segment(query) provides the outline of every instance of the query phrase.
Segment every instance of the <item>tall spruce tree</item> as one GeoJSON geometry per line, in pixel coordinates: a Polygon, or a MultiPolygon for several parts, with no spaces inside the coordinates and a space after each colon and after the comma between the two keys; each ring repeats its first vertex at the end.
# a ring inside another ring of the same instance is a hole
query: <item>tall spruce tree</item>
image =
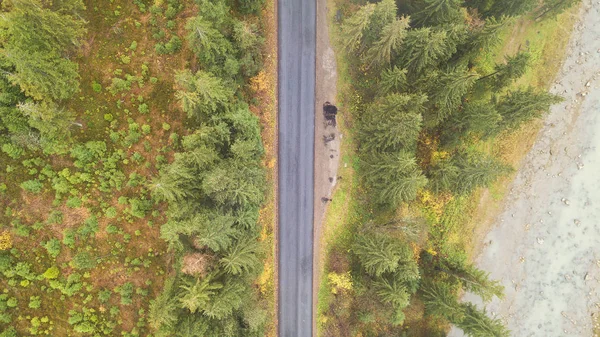
{"type": "Polygon", "coordinates": [[[408,33],[403,44],[403,50],[398,59],[400,67],[408,70],[409,78],[415,79],[425,70],[436,66],[450,56],[448,48],[448,39],[446,31],[442,30],[433,30],[430,28],[411,29],[408,33]]]}
{"type": "Polygon", "coordinates": [[[429,99],[428,103],[430,107],[424,115],[425,125],[428,127],[435,127],[458,109],[462,102],[463,97],[468,93],[475,83],[478,77],[476,73],[465,68],[459,68],[452,71],[441,74],[433,83],[429,89],[429,99]]]}
{"type": "Polygon", "coordinates": [[[366,63],[372,66],[381,66],[390,64],[392,57],[392,53],[396,52],[399,48],[406,35],[406,32],[409,27],[409,20],[407,16],[402,18],[397,18],[385,26],[382,29],[378,40],[372,45],[366,54],[365,59],[366,63]]]}
{"type": "Polygon", "coordinates": [[[462,0],[423,0],[420,4],[420,10],[412,15],[415,23],[419,26],[433,26],[455,22],[461,18],[461,8],[462,0]]]}
{"type": "Polygon", "coordinates": [[[513,81],[524,75],[529,65],[531,58],[530,54],[527,52],[520,52],[513,56],[505,56],[506,62],[503,64],[496,64],[494,72],[480,78],[479,80],[486,80],[490,82],[494,91],[498,91],[505,87],[509,86],[513,81]]]}
{"type": "Polygon", "coordinates": [[[525,14],[533,10],[538,3],[538,0],[496,0],[490,7],[485,14],[499,18],[503,16],[517,16],[525,14]]]}
{"type": "Polygon", "coordinates": [[[524,123],[540,116],[548,111],[551,105],[561,102],[563,99],[556,95],[551,94],[547,92],[537,92],[531,87],[527,89],[511,92],[504,96],[497,105],[497,111],[502,116],[502,120],[499,124],[500,130],[513,130],[519,127],[524,123]]]}
{"type": "Polygon", "coordinates": [[[365,161],[365,167],[364,172],[366,180],[371,189],[372,196],[377,203],[393,206],[397,206],[404,202],[412,201],[416,198],[417,192],[427,184],[427,179],[423,174],[417,164],[414,155],[407,152],[402,151],[398,153],[375,153],[369,156],[365,161]]]}
{"type": "Polygon", "coordinates": [[[422,119],[421,112],[426,99],[424,95],[391,94],[379,99],[368,108],[368,112],[364,115],[359,128],[361,136],[361,148],[368,152],[398,150],[403,149],[414,150],[418,136],[421,130],[421,125],[422,119]]]}
{"type": "Polygon", "coordinates": [[[352,251],[358,258],[362,266],[368,274],[373,276],[378,277],[386,273],[392,273],[398,270],[400,264],[414,263],[413,253],[407,245],[398,239],[384,235],[366,232],[357,235],[356,241],[352,247],[352,251]]]}
{"type": "Polygon", "coordinates": [[[459,174],[456,183],[454,184],[453,191],[459,194],[466,194],[471,192],[477,188],[488,186],[501,176],[512,171],[512,168],[492,156],[473,151],[471,152],[462,152],[458,153],[453,157],[452,162],[458,169],[459,174]]]}

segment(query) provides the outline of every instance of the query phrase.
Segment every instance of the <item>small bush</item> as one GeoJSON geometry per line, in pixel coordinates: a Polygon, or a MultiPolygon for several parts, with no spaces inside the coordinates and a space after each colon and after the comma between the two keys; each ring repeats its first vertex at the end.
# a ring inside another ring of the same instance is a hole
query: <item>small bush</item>
{"type": "Polygon", "coordinates": [[[43,190],[43,185],[40,181],[36,180],[29,180],[20,184],[21,188],[29,192],[35,193],[39,193],[43,190]]]}
{"type": "Polygon", "coordinates": [[[43,277],[46,279],[50,279],[49,280],[58,278],[58,277],[60,273],[59,268],[55,266],[53,266],[49,268],[43,273],[43,277]]]}
{"type": "Polygon", "coordinates": [[[86,270],[93,269],[96,265],[97,264],[95,258],[93,258],[89,252],[83,252],[79,253],[75,255],[70,263],[69,263],[73,268],[78,269],[82,269],[86,270]]]}
{"type": "Polygon", "coordinates": [[[16,159],[20,158],[23,153],[23,151],[21,148],[10,143],[5,143],[7,144],[3,144],[1,150],[5,153],[10,157],[14,159],[16,159]]]}
{"type": "Polygon", "coordinates": [[[55,258],[60,254],[61,250],[61,244],[59,240],[55,238],[53,238],[42,244],[44,245],[43,246],[51,257],[55,258]]]}
{"type": "Polygon", "coordinates": [[[95,81],[92,84],[92,88],[94,92],[99,93],[102,91],[102,85],[99,83],[95,81]]]}
{"type": "Polygon", "coordinates": [[[41,300],[39,296],[30,296],[30,300],[28,306],[28,307],[32,309],[36,309],[40,308],[41,304],[41,300]]]}

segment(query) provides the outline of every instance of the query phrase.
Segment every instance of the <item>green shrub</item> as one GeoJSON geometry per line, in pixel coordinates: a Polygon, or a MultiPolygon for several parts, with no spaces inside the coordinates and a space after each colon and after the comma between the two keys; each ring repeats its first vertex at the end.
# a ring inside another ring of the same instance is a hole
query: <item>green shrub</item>
{"type": "Polygon", "coordinates": [[[58,267],[54,266],[53,266],[49,268],[43,273],[43,277],[46,279],[50,280],[58,278],[60,271],[58,267]]]}
{"type": "Polygon", "coordinates": [[[4,144],[3,144],[1,150],[5,153],[10,157],[14,159],[16,159],[20,158],[23,153],[23,150],[19,147],[10,143],[6,143],[4,144]]]}
{"type": "Polygon", "coordinates": [[[43,184],[38,180],[28,180],[20,184],[21,188],[29,192],[36,193],[36,194],[41,192],[43,188],[43,184]]]}
{"type": "Polygon", "coordinates": [[[102,85],[99,83],[95,81],[92,84],[92,88],[94,92],[99,93],[102,91],[102,85]]]}
{"type": "Polygon", "coordinates": [[[130,46],[129,49],[133,51],[135,51],[137,48],[137,42],[135,41],[133,41],[130,46]]]}
{"type": "Polygon", "coordinates": [[[75,255],[71,261],[69,262],[70,266],[76,269],[81,269],[86,270],[93,269],[96,265],[97,264],[96,259],[92,257],[92,255],[88,252],[84,251],[75,255]]]}
{"type": "Polygon", "coordinates": [[[116,217],[117,216],[117,212],[116,208],[111,206],[112,207],[109,207],[104,210],[104,214],[107,218],[111,218],[111,219],[116,217]]]}
{"type": "Polygon", "coordinates": [[[69,198],[66,203],[66,206],[72,208],[77,208],[81,207],[82,203],[82,201],[79,197],[73,196],[69,198]]]}
{"type": "Polygon", "coordinates": [[[60,254],[61,250],[61,244],[59,240],[55,238],[53,238],[42,244],[48,253],[52,258],[55,258],[60,254]]]}
{"type": "Polygon", "coordinates": [[[41,304],[41,300],[39,296],[30,296],[28,307],[32,309],[36,309],[40,308],[41,304]]]}
{"type": "Polygon", "coordinates": [[[141,114],[145,114],[149,113],[149,109],[147,104],[145,103],[138,105],[138,110],[141,114]]]}

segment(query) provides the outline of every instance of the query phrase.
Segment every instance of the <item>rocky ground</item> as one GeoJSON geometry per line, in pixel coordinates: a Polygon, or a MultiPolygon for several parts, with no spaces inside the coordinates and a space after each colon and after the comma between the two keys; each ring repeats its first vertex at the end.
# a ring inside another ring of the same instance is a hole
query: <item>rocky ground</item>
{"type": "MultiPolygon", "coordinates": [[[[566,101],[553,107],[533,148],[523,161],[506,199],[505,208],[485,239],[485,247],[477,260],[478,265],[491,273],[492,278],[500,280],[506,289],[504,300],[495,299],[486,306],[489,313],[504,320],[514,336],[522,337],[529,336],[576,336],[589,337],[593,335],[593,314],[600,311],[600,297],[598,293],[600,278],[600,76],[600,2],[584,0],[580,20],[576,25],[563,67],[551,91],[564,97],[566,101]]],[[[465,300],[477,302],[477,298],[467,294],[465,300]]],[[[449,336],[462,336],[455,328],[449,336]]]]}

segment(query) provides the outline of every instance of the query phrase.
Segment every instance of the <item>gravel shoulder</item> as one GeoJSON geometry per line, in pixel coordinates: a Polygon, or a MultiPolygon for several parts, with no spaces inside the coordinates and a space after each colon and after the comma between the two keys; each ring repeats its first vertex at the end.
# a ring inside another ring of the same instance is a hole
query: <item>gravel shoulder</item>
{"type": "MultiPolygon", "coordinates": [[[[597,291],[600,279],[600,187],[600,113],[600,3],[584,0],[579,21],[575,26],[564,64],[551,91],[564,97],[566,101],[553,107],[532,149],[522,161],[505,202],[504,209],[496,220],[492,230],[486,236],[483,250],[477,260],[478,266],[490,272],[492,278],[500,280],[505,287],[505,299],[494,299],[487,307],[489,313],[504,320],[514,336],[577,336],[588,337],[593,335],[592,314],[600,310],[600,296],[597,291]]],[[[464,299],[481,305],[476,297],[467,294],[464,299]]],[[[463,336],[460,331],[453,329],[448,336],[463,336]]]]}
{"type": "MultiPolygon", "coordinates": [[[[337,82],[337,70],[334,52],[330,44],[328,21],[328,0],[317,0],[317,25],[316,48],[316,73],[315,96],[315,122],[314,205],[314,255],[313,302],[313,312],[317,312],[317,302],[320,280],[322,235],[323,231],[322,227],[329,202],[323,200],[332,198],[333,191],[337,181],[337,173],[340,156],[340,144],[341,136],[336,128],[330,125],[326,125],[323,113],[323,105],[326,101],[336,106],[337,82]],[[324,137],[334,138],[325,142],[324,137]]],[[[316,319],[313,323],[313,334],[316,335],[316,319]]]]}

